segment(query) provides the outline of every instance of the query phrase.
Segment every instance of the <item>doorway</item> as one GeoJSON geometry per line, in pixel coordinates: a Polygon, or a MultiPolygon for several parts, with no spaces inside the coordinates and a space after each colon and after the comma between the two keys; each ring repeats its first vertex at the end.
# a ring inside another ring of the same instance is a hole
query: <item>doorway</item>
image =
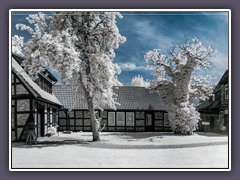
{"type": "Polygon", "coordinates": [[[38,111],[38,126],[37,130],[38,129],[37,131],[38,137],[43,137],[45,134],[45,129],[44,131],[45,127],[44,110],[44,106],[39,106],[38,111]]]}
{"type": "Polygon", "coordinates": [[[146,128],[145,126],[146,130],[147,131],[153,131],[154,130],[153,117],[152,113],[146,113],[146,128]]]}

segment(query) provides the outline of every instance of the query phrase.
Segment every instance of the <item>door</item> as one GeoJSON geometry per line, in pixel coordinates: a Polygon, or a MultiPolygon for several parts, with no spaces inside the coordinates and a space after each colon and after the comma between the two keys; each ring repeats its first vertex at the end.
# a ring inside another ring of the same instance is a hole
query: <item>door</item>
{"type": "Polygon", "coordinates": [[[154,130],[153,121],[153,117],[152,113],[146,113],[146,131],[153,131],[154,130]]]}
{"type": "Polygon", "coordinates": [[[210,130],[213,131],[215,130],[215,120],[214,116],[211,116],[210,119],[210,130]]]}
{"type": "Polygon", "coordinates": [[[38,130],[37,134],[38,132],[38,137],[43,137],[45,134],[45,129],[44,131],[45,126],[44,113],[44,107],[40,107],[38,110],[38,130]]]}

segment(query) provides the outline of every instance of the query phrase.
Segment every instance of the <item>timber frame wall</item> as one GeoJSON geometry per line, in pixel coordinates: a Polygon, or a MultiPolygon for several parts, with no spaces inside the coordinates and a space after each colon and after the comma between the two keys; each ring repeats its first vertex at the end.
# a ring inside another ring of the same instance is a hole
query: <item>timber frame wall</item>
{"type": "MultiPolygon", "coordinates": [[[[98,110],[96,116],[101,118],[101,127],[105,127],[102,131],[114,132],[112,131],[125,132],[136,132],[155,131],[160,132],[167,131],[171,131],[171,130],[167,116],[167,111],[141,110],[106,110],[102,111],[98,110]],[[151,118],[151,123],[147,125],[147,114],[150,114],[151,118]]],[[[89,113],[87,110],[83,110],[75,109],[71,111],[67,111],[66,109],[58,110],[58,117],[59,131],[71,131],[75,132],[80,131],[91,131],[91,125],[89,113]]]]}
{"type": "Polygon", "coordinates": [[[17,76],[13,71],[11,78],[12,80],[12,86],[11,90],[12,96],[12,100],[11,104],[12,108],[11,121],[11,131],[12,129],[11,137],[12,141],[25,141],[30,130],[34,130],[35,134],[39,137],[40,136],[44,136],[48,131],[48,127],[57,125],[57,112],[58,106],[42,100],[36,99],[28,88],[17,76]]]}

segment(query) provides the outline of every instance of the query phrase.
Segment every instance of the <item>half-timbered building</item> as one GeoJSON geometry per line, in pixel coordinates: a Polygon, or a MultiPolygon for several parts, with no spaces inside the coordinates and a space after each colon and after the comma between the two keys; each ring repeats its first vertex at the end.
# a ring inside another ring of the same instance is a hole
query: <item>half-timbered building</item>
{"type": "Polygon", "coordinates": [[[57,80],[48,70],[38,75],[37,81],[33,81],[20,65],[23,60],[23,58],[17,55],[13,54],[12,57],[12,65],[11,80],[12,88],[11,86],[12,103],[11,101],[12,109],[11,122],[12,136],[11,134],[12,141],[25,141],[30,131],[34,131],[37,137],[43,136],[48,132],[48,127],[54,126],[58,123],[57,116],[58,110],[61,104],[54,94],[52,94],[52,86],[57,80]]]}
{"type": "MultiPolygon", "coordinates": [[[[117,94],[117,102],[121,105],[118,105],[116,111],[106,106],[103,111],[99,110],[96,110],[96,114],[97,118],[101,118],[101,127],[104,127],[102,131],[167,131],[171,131],[171,130],[167,116],[166,108],[160,97],[156,93],[152,93],[147,89],[143,87],[123,86],[113,88],[114,93],[117,94]]],[[[64,131],[91,131],[91,124],[86,101],[83,94],[81,90],[76,93],[76,86],[69,86],[57,85],[53,87],[53,91],[56,96],[59,100],[63,106],[63,108],[59,110],[58,118],[59,120],[59,130],[64,131]]]]}
{"type": "Polygon", "coordinates": [[[218,132],[228,132],[229,126],[228,128],[229,122],[229,117],[228,113],[229,107],[229,89],[228,70],[226,70],[224,74],[213,91],[212,95],[207,100],[200,104],[197,108],[201,115],[202,120],[199,124],[200,130],[203,130],[204,128],[202,124],[202,122],[206,122],[210,125],[205,126],[207,131],[218,132]]]}

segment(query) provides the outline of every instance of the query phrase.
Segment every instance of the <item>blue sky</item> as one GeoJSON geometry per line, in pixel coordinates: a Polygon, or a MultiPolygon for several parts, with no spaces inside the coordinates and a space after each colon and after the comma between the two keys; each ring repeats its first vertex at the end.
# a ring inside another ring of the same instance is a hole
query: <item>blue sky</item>
{"type": "MultiPolygon", "coordinates": [[[[127,38],[127,41],[116,50],[116,57],[114,61],[116,63],[120,66],[122,71],[120,75],[118,76],[120,81],[125,85],[129,85],[133,76],[140,75],[149,80],[153,79],[151,72],[146,66],[144,59],[144,55],[147,51],[158,48],[165,52],[170,47],[172,42],[181,41],[186,34],[191,38],[197,37],[205,44],[213,46],[217,52],[217,56],[211,59],[212,65],[211,69],[205,72],[206,74],[213,73],[216,75],[216,83],[220,78],[228,67],[228,12],[122,12],[123,18],[116,21],[121,34],[127,38]]],[[[17,13],[16,15],[12,15],[12,35],[16,34],[25,36],[27,35],[20,31],[16,31],[14,27],[16,23],[24,23],[27,12],[23,13],[17,13]]]]}

